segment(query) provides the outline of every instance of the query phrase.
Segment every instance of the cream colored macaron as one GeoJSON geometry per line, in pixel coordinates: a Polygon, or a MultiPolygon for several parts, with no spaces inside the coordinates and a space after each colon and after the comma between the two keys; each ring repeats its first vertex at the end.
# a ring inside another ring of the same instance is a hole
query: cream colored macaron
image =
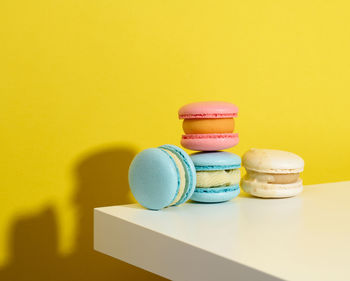
{"type": "Polygon", "coordinates": [[[242,162],[247,172],[241,183],[241,186],[245,192],[258,197],[269,198],[276,198],[291,197],[300,193],[303,188],[302,181],[300,178],[300,174],[304,168],[304,162],[302,158],[293,153],[284,151],[267,149],[257,149],[253,148],[246,152],[243,156],[242,162]]]}

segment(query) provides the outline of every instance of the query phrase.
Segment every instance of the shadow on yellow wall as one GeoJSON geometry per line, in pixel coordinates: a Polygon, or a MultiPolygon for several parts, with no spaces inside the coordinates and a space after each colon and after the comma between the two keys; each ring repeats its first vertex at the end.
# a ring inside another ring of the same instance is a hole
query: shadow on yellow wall
{"type": "Polygon", "coordinates": [[[0,272],[0,280],[18,281],[25,280],[47,281],[54,280],[151,280],[162,279],[157,276],[97,252],[93,251],[93,208],[99,206],[125,204],[129,203],[127,173],[128,167],[135,154],[133,150],[123,147],[116,147],[97,152],[85,158],[77,164],[75,172],[77,179],[77,193],[73,199],[78,212],[76,246],[72,254],[64,257],[58,253],[58,228],[57,221],[53,207],[49,207],[38,215],[29,217],[23,217],[14,222],[10,235],[10,249],[12,258],[10,264],[0,272]]]}

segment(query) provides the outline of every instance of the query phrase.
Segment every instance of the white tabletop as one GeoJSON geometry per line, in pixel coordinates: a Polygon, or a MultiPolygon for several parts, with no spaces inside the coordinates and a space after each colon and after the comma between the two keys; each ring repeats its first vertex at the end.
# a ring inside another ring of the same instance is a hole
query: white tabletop
{"type": "Polygon", "coordinates": [[[350,182],[338,182],[304,187],[303,193],[297,197],[285,199],[264,199],[240,196],[226,203],[210,204],[187,203],[177,207],[172,207],[159,211],[146,210],[137,204],[99,208],[95,208],[95,249],[99,251],[170,279],[177,280],[237,280],[350,280],[350,182]]]}

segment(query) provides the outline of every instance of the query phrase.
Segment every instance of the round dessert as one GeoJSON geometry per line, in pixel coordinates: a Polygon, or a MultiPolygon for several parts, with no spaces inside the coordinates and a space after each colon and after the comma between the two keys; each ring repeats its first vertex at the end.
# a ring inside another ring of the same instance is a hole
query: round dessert
{"type": "Polygon", "coordinates": [[[235,125],[233,117],[237,117],[238,112],[238,108],[233,104],[225,102],[199,102],[193,103],[181,107],[178,113],[180,119],[184,119],[183,124],[183,129],[185,133],[182,137],[181,144],[185,148],[197,151],[212,151],[226,149],[232,147],[239,143],[238,134],[234,133],[234,129],[235,125]]]}
{"type": "Polygon", "coordinates": [[[129,183],[132,193],[137,201],[146,208],[153,210],[159,210],[166,207],[181,204],[187,201],[192,195],[194,191],[196,183],[196,175],[195,168],[191,159],[182,149],[173,145],[164,145],[157,148],[150,148],[142,151],[134,158],[129,168],[129,183]]]}
{"type": "Polygon", "coordinates": [[[240,192],[239,184],[240,180],[240,171],[241,161],[240,157],[232,153],[218,151],[214,152],[203,152],[195,153],[190,156],[196,168],[197,178],[196,188],[190,200],[198,201],[196,202],[213,203],[227,201],[237,196],[240,192]]]}
{"type": "Polygon", "coordinates": [[[266,198],[276,198],[291,197],[296,195],[302,191],[303,187],[300,175],[304,168],[304,162],[302,158],[293,153],[284,151],[267,149],[251,149],[243,155],[243,165],[245,168],[247,173],[242,180],[241,185],[244,191],[254,196],[266,198]]]}

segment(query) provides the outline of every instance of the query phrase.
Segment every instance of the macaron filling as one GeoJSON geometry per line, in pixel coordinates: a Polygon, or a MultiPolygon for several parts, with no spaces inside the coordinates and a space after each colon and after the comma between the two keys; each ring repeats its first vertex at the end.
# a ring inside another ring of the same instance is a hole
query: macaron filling
{"type": "Polygon", "coordinates": [[[160,148],[166,152],[174,161],[179,173],[179,186],[178,191],[174,199],[170,204],[170,205],[174,205],[180,201],[185,192],[186,184],[186,179],[185,170],[181,161],[174,153],[167,149],[163,148],[160,148]]]}
{"type": "Polygon", "coordinates": [[[199,134],[222,133],[233,133],[235,124],[233,118],[223,118],[219,119],[185,119],[183,122],[183,129],[186,134],[199,134]]]}
{"type": "Polygon", "coordinates": [[[256,181],[264,183],[275,184],[286,184],[295,183],[299,180],[300,174],[301,173],[284,173],[286,174],[279,173],[273,174],[275,173],[261,173],[247,169],[247,173],[245,177],[246,180],[256,181]]]}
{"type": "Polygon", "coordinates": [[[206,188],[221,187],[230,186],[234,185],[239,184],[240,178],[240,170],[238,169],[232,169],[230,170],[201,171],[197,171],[197,182],[196,187],[199,188],[206,188]]]}

